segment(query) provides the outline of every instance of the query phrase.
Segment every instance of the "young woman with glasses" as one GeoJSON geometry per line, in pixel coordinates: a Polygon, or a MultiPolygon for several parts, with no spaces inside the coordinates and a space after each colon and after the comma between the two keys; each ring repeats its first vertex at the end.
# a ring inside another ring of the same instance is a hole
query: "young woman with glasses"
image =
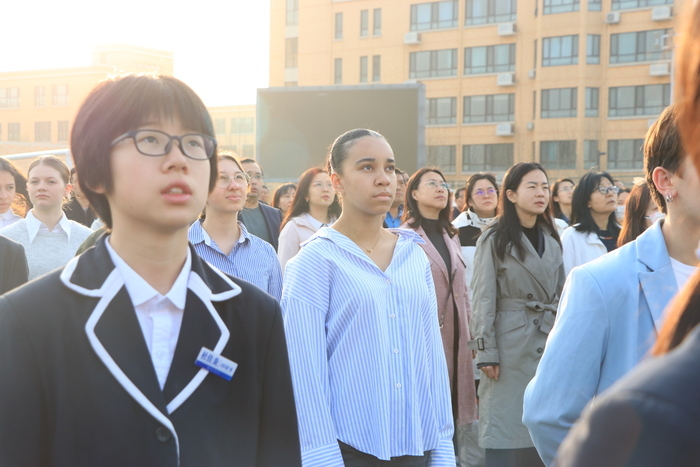
{"type": "Polygon", "coordinates": [[[468,347],[469,335],[468,327],[471,308],[465,277],[466,267],[461,254],[457,232],[450,222],[451,208],[451,193],[442,173],[435,168],[422,168],[409,178],[406,190],[406,210],[402,228],[412,229],[421,236],[425,243],[419,244],[429,259],[436,292],[438,307],[438,318],[450,379],[453,416],[455,423],[455,433],[454,442],[459,466],[469,465],[469,443],[473,423],[476,419],[476,399],[472,353],[468,347]]]}
{"type": "Polygon", "coordinates": [[[448,374],[439,326],[435,290],[429,262],[419,245],[423,240],[414,232],[402,229],[390,230],[382,228],[383,218],[392,204],[397,181],[393,151],[383,136],[371,130],[355,129],[340,135],[332,145],[328,159],[333,187],[343,199],[343,212],[332,227],[320,230],[285,267],[282,305],[298,414],[304,467],[351,467],[389,464],[399,466],[455,466],[453,443],[453,425],[448,374]]]}
{"type": "Polygon", "coordinates": [[[188,237],[198,254],[204,259],[229,275],[243,279],[255,285],[277,299],[281,299],[282,279],[280,266],[272,246],[258,237],[251,235],[237,217],[245,203],[249,179],[239,162],[233,155],[220,152],[218,159],[218,168],[219,172],[214,188],[208,197],[203,218],[193,223],[188,232],[188,237]]]}
{"type": "Polygon", "coordinates": [[[322,168],[311,168],[301,175],[293,202],[283,221],[279,238],[278,257],[283,270],[289,260],[299,252],[302,244],[323,227],[329,226],[336,220],[340,213],[340,208],[337,197],[327,173],[322,168]]]}
{"type": "Polygon", "coordinates": [[[543,466],[526,427],[522,423],[523,399],[525,388],[534,375],[549,332],[552,328],[559,299],[564,283],[561,247],[556,229],[548,210],[550,198],[547,176],[543,167],[536,163],[519,163],[510,168],[505,175],[499,200],[498,216],[494,224],[480,237],[476,247],[475,264],[480,265],[475,269],[472,282],[474,311],[472,315],[471,326],[477,365],[483,372],[479,389],[479,444],[486,449],[485,466],[511,466],[518,467],[543,466]]]}
{"type": "Polygon", "coordinates": [[[564,178],[555,182],[552,188],[552,205],[555,218],[563,220],[568,226],[570,223],[571,212],[572,206],[572,199],[575,183],[570,178],[564,178]]]}
{"type": "Polygon", "coordinates": [[[573,191],[571,220],[573,225],[566,229],[562,235],[562,241],[565,271],[567,275],[575,267],[591,261],[616,248],[620,227],[616,219],[617,197],[620,188],[614,185],[612,177],[607,172],[588,172],[581,179],[573,191]]]}

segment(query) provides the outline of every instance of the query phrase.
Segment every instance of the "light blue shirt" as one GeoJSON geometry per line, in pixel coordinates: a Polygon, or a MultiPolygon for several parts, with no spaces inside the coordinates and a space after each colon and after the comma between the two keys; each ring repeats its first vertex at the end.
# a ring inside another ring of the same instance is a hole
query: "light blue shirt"
{"type": "Polygon", "coordinates": [[[405,455],[421,455],[431,450],[430,466],[454,467],[453,424],[448,374],[438,323],[434,285],[428,259],[417,243],[424,242],[414,231],[393,230],[399,236],[391,262],[385,272],[381,271],[355,243],[332,228],[324,228],[302,246],[301,251],[286,265],[282,305],[298,416],[303,467],[344,467],[338,440],[383,460],[405,455]]]}
{"type": "Polygon", "coordinates": [[[384,222],[387,228],[399,228],[402,223],[402,218],[404,210],[404,206],[403,204],[399,206],[396,219],[393,217],[390,211],[386,213],[384,222]]]}
{"type": "Polygon", "coordinates": [[[189,240],[193,245],[200,257],[225,273],[249,282],[266,292],[279,301],[281,297],[282,287],[282,280],[281,267],[275,251],[269,243],[249,233],[244,225],[239,220],[238,225],[241,231],[239,239],[229,255],[224,254],[216,243],[202,227],[202,223],[198,219],[190,228],[188,232],[189,240]]]}

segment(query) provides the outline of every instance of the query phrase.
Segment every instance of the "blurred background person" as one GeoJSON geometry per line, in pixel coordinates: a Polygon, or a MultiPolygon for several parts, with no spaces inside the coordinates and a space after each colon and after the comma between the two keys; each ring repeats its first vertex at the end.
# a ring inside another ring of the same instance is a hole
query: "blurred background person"
{"type": "Polygon", "coordinates": [[[619,190],[618,195],[616,213],[616,218],[619,224],[621,224],[623,219],[626,208],[626,201],[629,196],[631,192],[631,188],[625,188],[619,190]]]}
{"type": "Polygon", "coordinates": [[[65,265],[73,257],[80,246],[92,232],[89,228],[68,219],[61,208],[71,189],[69,169],[63,160],[55,156],[42,156],[31,163],[28,172],[28,192],[33,207],[24,218],[1,230],[1,234],[23,245],[26,253],[30,280],[65,265]]]}
{"type": "Polygon", "coordinates": [[[71,178],[72,194],[71,199],[63,208],[67,218],[90,228],[97,217],[89,202],[80,188],[79,183],[78,176],[75,166],[70,170],[71,178]]]}
{"type": "Polygon", "coordinates": [[[555,218],[561,219],[568,224],[570,224],[570,220],[572,207],[572,198],[575,185],[572,179],[564,178],[555,182],[552,188],[552,204],[555,218]]]}
{"type": "Polygon", "coordinates": [[[384,228],[398,228],[401,224],[404,213],[405,193],[409,176],[403,171],[397,168],[395,170],[397,178],[397,184],[395,197],[391,207],[385,217],[383,224],[384,228]]]}
{"type": "Polygon", "coordinates": [[[287,184],[280,185],[275,191],[273,195],[273,200],[272,207],[276,208],[280,210],[283,218],[292,204],[296,190],[296,184],[292,183],[285,183],[287,184]]]}
{"type": "Polygon", "coordinates": [[[29,202],[28,197],[20,193],[16,193],[13,201],[11,207],[13,213],[23,218],[24,218],[31,207],[29,202]]]}
{"type": "Polygon", "coordinates": [[[259,202],[259,198],[261,194],[263,185],[263,173],[262,169],[254,159],[247,158],[240,161],[244,170],[249,177],[249,186],[245,205],[238,218],[246,227],[249,233],[261,238],[272,245],[276,252],[278,248],[278,241],[282,216],[280,210],[259,202]]]}
{"type": "Polygon", "coordinates": [[[591,261],[616,248],[620,227],[616,219],[617,195],[619,188],[613,184],[613,178],[606,172],[588,172],[580,180],[573,191],[571,218],[572,226],[566,229],[561,237],[563,252],[565,271],[567,275],[575,267],[591,261]]]}
{"type": "Polygon", "coordinates": [[[406,187],[406,211],[402,227],[416,231],[426,243],[420,244],[429,259],[438,303],[438,318],[449,375],[452,400],[453,417],[455,421],[455,435],[453,439],[459,467],[473,466],[474,449],[478,448],[473,423],[476,419],[476,396],[472,353],[468,346],[470,338],[468,329],[471,307],[465,279],[466,267],[461,254],[457,229],[450,223],[451,203],[449,186],[441,172],[433,168],[422,168],[412,175],[406,187]]]}
{"type": "Polygon", "coordinates": [[[635,184],[626,200],[625,210],[620,233],[618,239],[618,248],[634,240],[657,220],[665,217],[664,213],[660,211],[658,207],[652,198],[648,185],[644,179],[639,179],[635,184]]]}
{"type": "Polygon", "coordinates": [[[340,216],[340,209],[336,193],[331,183],[329,175],[322,168],[310,168],[300,177],[297,190],[291,207],[285,217],[280,234],[278,256],[283,272],[287,262],[299,252],[302,243],[306,241],[320,229],[330,225],[340,216]]]}
{"type": "Polygon", "coordinates": [[[200,257],[227,274],[248,281],[280,301],[282,285],[281,269],[274,250],[270,244],[255,236],[248,233],[244,225],[238,221],[238,215],[244,206],[249,178],[233,155],[220,152],[218,159],[218,175],[214,189],[210,192],[206,203],[204,219],[196,220],[188,230],[188,237],[200,257]]]}
{"type": "Polygon", "coordinates": [[[262,187],[260,193],[259,201],[265,204],[269,205],[269,189],[266,185],[262,185],[262,187]]]}
{"type": "Polygon", "coordinates": [[[454,206],[452,210],[451,215],[452,220],[456,219],[466,208],[466,187],[461,187],[454,191],[454,199],[453,204],[454,206]]]}
{"type": "Polygon", "coordinates": [[[471,328],[477,364],[484,374],[479,387],[479,442],[486,450],[485,465],[503,467],[544,466],[522,421],[523,397],[527,384],[534,375],[549,333],[554,323],[555,314],[565,279],[560,241],[549,210],[550,195],[547,175],[543,167],[536,163],[518,163],[507,170],[502,184],[497,218],[492,227],[478,239],[474,261],[476,265],[472,281],[474,311],[472,315],[471,328]]]}
{"type": "Polygon", "coordinates": [[[24,210],[20,204],[23,196],[25,202],[28,198],[27,187],[27,180],[15,165],[9,160],[0,156],[0,229],[8,226],[18,221],[24,217],[28,208],[25,204],[24,210]],[[13,211],[13,205],[17,208],[13,211]]]}

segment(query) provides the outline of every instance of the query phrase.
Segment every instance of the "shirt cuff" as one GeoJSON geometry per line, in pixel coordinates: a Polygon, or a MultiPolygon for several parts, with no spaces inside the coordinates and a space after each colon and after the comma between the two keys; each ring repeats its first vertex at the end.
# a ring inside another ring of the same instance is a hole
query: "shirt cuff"
{"type": "Polygon", "coordinates": [[[331,444],[322,446],[306,451],[302,453],[302,467],[344,467],[344,464],[338,443],[331,444]]]}
{"type": "Polygon", "coordinates": [[[455,453],[453,443],[451,439],[441,439],[437,448],[430,452],[430,458],[429,467],[454,467],[456,463],[455,453]]]}

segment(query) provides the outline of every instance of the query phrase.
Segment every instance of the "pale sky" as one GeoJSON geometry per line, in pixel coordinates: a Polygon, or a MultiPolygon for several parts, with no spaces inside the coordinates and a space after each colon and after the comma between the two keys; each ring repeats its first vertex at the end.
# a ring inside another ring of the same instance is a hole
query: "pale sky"
{"type": "Polygon", "coordinates": [[[269,25],[269,0],[201,0],[184,2],[156,0],[115,0],[108,2],[97,0],[14,0],[2,3],[2,25],[0,29],[0,42],[3,46],[0,55],[0,72],[91,65],[91,48],[95,45],[122,43],[174,52],[175,75],[193,88],[208,106],[255,104],[257,87],[268,87],[269,25]]]}

